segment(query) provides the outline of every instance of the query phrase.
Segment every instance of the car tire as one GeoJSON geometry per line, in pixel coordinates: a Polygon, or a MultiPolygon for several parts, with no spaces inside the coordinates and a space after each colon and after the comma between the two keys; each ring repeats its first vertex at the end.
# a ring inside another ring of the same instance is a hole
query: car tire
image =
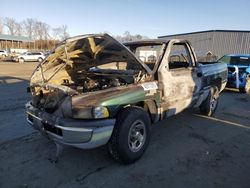
{"type": "Polygon", "coordinates": [[[219,93],[218,88],[216,87],[212,87],[209,91],[209,93],[207,97],[202,103],[200,106],[200,110],[201,114],[208,116],[213,116],[213,115],[216,110],[218,105],[219,93]]]}
{"type": "Polygon", "coordinates": [[[239,92],[242,93],[246,93],[245,87],[241,88],[239,88],[239,92]]]}
{"type": "Polygon", "coordinates": [[[44,60],[42,58],[38,58],[38,62],[40,63],[44,60]]]}
{"type": "Polygon", "coordinates": [[[18,61],[19,63],[23,63],[24,61],[24,59],[23,58],[19,58],[18,61]]]}
{"type": "Polygon", "coordinates": [[[147,148],[150,140],[151,124],[150,118],[148,114],[144,109],[137,107],[127,107],[120,112],[117,117],[116,123],[110,140],[108,146],[109,152],[114,159],[119,162],[123,164],[130,164],[134,162],[139,159],[143,155],[147,148]]]}

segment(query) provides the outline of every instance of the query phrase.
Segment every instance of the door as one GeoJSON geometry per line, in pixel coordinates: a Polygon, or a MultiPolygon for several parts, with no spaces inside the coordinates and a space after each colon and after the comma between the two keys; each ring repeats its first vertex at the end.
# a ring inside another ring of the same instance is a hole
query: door
{"type": "Polygon", "coordinates": [[[25,59],[27,61],[32,61],[32,54],[33,53],[29,52],[27,54],[26,52],[25,59]]]}
{"type": "Polygon", "coordinates": [[[31,53],[30,57],[30,61],[37,61],[38,57],[37,53],[31,53]]]}
{"type": "Polygon", "coordinates": [[[164,116],[167,117],[171,116],[180,112],[193,104],[198,98],[201,85],[201,78],[199,77],[198,70],[196,67],[196,62],[195,58],[191,52],[191,47],[187,42],[176,40],[171,40],[168,46],[161,65],[160,66],[158,71],[159,81],[162,87],[163,94],[162,95],[162,109],[164,112],[164,116]]]}

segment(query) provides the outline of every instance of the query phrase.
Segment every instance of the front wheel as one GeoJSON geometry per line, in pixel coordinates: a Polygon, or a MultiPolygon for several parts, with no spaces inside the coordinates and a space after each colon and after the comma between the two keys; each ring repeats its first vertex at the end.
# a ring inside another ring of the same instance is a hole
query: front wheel
{"type": "Polygon", "coordinates": [[[146,111],[141,108],[137,107],[128,107],[124,109],[118,115],[117,120],[110,140],[108,145],[109,151],[112,157],[117,161],[124,164],[129,164],[134,162],[140,158],[144,153],[148,147],[150,136],[150,131],[151,127],[150,118],[146,111]]]}
{"type": "Polygon", "coordinates": [[[44,60],[42,58],[38,58],[38,62],[40,63],[44,60]]]}
{"type": "Polygon", "coordinates": [[[219,96],[219,92],[217,87],[212,87],[214,88],[211,88],[207,97],[202,103],[200,106],[200,110],[201,114],[208,116],[212,116],[216,110],[217,109],[219,96]]]}

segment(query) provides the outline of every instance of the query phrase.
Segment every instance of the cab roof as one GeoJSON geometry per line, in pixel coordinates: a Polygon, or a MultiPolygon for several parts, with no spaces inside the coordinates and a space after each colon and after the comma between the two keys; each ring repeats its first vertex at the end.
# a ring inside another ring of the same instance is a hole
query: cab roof
{"type": "Polygon", "coordinates": [[[149,45],[160,45],[166,43],[170,42],[168,41],[170,40],[162,39],[152,39],[148,40],[142,40],[138,41],[124,42],[123,44],[126,46],[137,46],[137,45],[141,46],[146,45],[144,46],[149,45]]]}

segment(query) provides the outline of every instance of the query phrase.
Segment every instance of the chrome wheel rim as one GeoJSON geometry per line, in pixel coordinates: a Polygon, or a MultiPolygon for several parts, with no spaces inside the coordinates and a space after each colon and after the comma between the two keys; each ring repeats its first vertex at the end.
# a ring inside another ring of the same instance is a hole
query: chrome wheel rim
{"type": "Polygon", "coordinates": [[[129,148],[132,152],[136,152],[140,150],[144,144],[146,139],[146,128],[144,122],[143,122],[140,120],[136,120],[132,125],[129,131],[128,140],[128,144],[129,148]]]}

